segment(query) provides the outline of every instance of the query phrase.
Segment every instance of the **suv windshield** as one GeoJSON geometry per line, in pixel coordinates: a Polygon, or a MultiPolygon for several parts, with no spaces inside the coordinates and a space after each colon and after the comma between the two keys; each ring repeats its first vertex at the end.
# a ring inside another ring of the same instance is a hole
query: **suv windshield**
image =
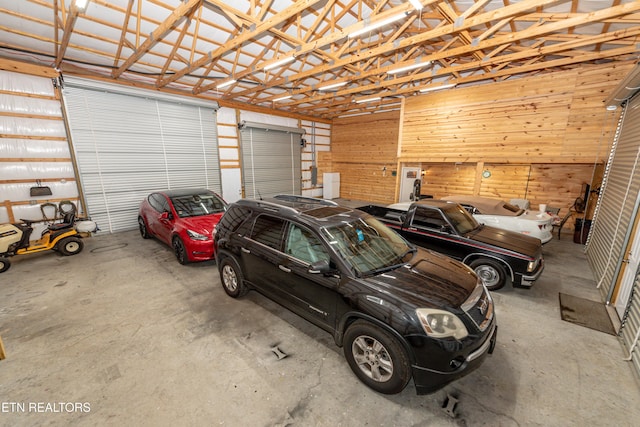
{"type": "Polygon", "coordinates": [[[452,204],[444,208],[443,209],[454,227],[458,234],[463,235],[469,232],[474,230],[480,226],[478,222],[470,215],[466,209],[459,205],[452,204]]]}
{"type": "Polygon", "coordinates": [[[200,216],[223,212],[227,209],[225,203],[215,195],[207,193],[197,194],[171,197],[171,200],[178,215],[181,218],[200,216]]]}
{"type": "Polygon", "coordinates": [[[368,217],[349,222],[344,222],[340,225],[322,228],[321,232],[334,249],[348,262],[359,275],[373,274],[392,269],[408,261],[408,256],[416,251],[399,235],[374,218],[368,217]]]}

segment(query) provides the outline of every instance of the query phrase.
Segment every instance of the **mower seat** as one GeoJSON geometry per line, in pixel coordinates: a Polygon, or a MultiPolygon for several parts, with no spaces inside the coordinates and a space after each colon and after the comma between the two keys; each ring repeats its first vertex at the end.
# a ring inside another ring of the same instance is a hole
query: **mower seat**
{"type": "Polygon", "coordinates": [[[65,214],[61,223],[59,223],[53,224],[48,227],[49,230],[54,231],[62,230],[63,229],[73,227],[75,220],[76,216],[75,212],[70,212],[65,214]]]}

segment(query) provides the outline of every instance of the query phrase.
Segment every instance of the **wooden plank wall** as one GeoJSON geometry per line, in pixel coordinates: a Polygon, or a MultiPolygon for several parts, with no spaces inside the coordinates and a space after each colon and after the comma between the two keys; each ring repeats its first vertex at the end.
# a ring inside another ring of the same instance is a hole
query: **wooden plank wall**
{"type": "MultiPolygon", "coordinates": [[[[437,198],[454,194],[475,194],[506,199],[527,198],[534,210],[542,203],[561,208],[561,215],[571,207],[575,199],[580,196],[583,182],[599,187],[620,111],[607,111],[603,102],[635,64],[630,63],[613,65],[602,64],[473,87],[458,88],[406,98],[398,123],[393,123],[395,112],[379,121],[374,115],[334,120],[332,150],[325,165],[328,170],[341,172],[342,188],[341,196],[385,203],[394,203],[399,183],[394,179],[374,175],[375,166],[397,160],[396,171],[404,165],[420,165],[423,171],[422,192],[437,198]],[[394,131],[400,134],[395,146],[392,140],[394,131]],[[485,170],[492,172],[490,178],[482,178],[485,170]]],[[[595,206],[595,194],[589,204],[595,206]]]]}
{"type": "Polygon", "coordinates": [[[332,124],[331,147],[330,156],[326,154],[318,157],[319,165],[319,172],[339,172],[341,183],[340,197],[344,198],[364,200],[382,203],[393,203],[396,185],[397,159],[397,144],[399,133],[400,111],[368,115],[345,118],[334,120],[332,124]]]}
{"type": "Polygon", "coordinates": [[[592,163],[606,160],[615,122],[613,118],[618,112],[608,112],[602,102],[626,75],[633,64],[612,66],[600,65],[489,84],[429,93],[424,95],[407,98],[404,107],[399,162],[482,162],[523,164],[538,163],[592,163]]]}

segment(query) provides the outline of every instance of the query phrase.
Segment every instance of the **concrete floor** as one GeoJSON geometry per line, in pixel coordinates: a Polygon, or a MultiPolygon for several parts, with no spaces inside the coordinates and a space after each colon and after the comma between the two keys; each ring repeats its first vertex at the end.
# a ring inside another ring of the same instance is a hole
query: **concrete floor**
{"type": "Polygon", "coordinates": [[[131,425],[142,426],[189,425],[267,426],[637,426],[640,419],[640,385],[616,337],[560,320],[558,291],[596,300],[600,299],[580,245],[573,243],[570,236],[545,245],[547,268],[531,290],[506,288],[494,293],[499,329],[497,349],[477,371],[431,395],[417,397],[412,382],[402,393],[392,396],[377,395],[358,381],[330,336],[253,291],[241,300],[229,299],[221,288],[215,262],[179,266],[169,248],[154,240],[142,240],[136,231],[87,238],[85,250],[73,258],[51,253],[12,258],[12,268],[0,276],[0,334],[5,346],[7,359],[0,361],[0,426],[48,425],[131,425]],[[441,407],[449,394],[459,399],[452,416],[441,407]],[[278,358],[273,348],[277,346],[288,357],[278,358]]]}

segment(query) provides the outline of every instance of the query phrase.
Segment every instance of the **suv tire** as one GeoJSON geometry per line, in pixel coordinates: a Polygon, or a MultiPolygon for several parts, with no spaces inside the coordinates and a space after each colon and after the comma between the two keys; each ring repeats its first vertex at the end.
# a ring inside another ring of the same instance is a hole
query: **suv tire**
{"type": "Polygon", "coordinates": [[[231,257],[225,257],[219,261],[219,271],[222,285],[225,291],[230,297],[235,298],[241,297],[247,293],[248,289],[244,282],[243,274],[236,261],[231,257]]]}
{"type": "Polygon", "coordinates": [[[395,394],[400,392],[405,388],[411,377],[410,363],[406,352],[398,341],[388,332],[366,321],[359,320],[350,325],[344,336],[344,354],[353,372],[366,385],[379,393],[388,394],[395,394]]]}

